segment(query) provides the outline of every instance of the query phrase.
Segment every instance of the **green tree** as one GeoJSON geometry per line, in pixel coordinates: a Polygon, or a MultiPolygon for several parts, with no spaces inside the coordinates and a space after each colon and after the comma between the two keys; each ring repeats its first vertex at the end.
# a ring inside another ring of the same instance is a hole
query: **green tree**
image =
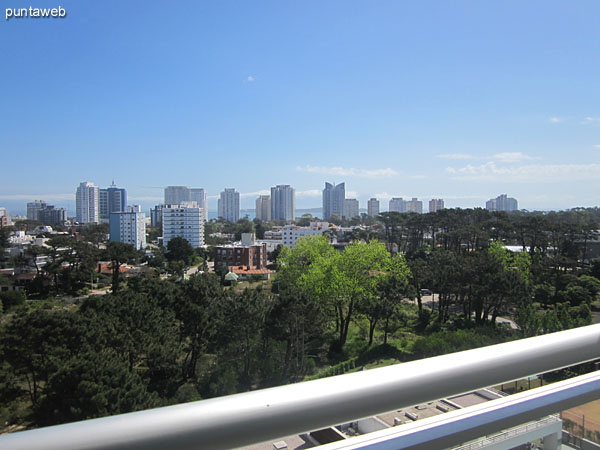
{"type": "Polygon", "coordinates": [[[183,261],[186,266],[190,265],[192,259],[195,253],[194,249],[191,245],[187,239],[180,237],[176,237],[168,241],[167,247],[166,258],[170,261],[183,261]]]}
{"type": "Polygon", "coordinates": [[[111,261],[112,279],[112,292],[116,294],[119,290],[120,272],[120,268],[122,264],[136,260],[139,256],[139,252],[130,244],[119,242],[114,242],[114,241],[107,244],[105,252],[105,257],[111,261]]]}

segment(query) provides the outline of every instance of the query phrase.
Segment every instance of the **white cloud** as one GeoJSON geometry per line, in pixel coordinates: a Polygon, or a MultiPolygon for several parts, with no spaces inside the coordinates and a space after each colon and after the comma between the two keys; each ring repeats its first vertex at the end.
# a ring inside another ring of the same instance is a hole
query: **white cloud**
{"type": "Polygon", "coordinates": [[[257,197],[261,195],[270,195],[270,190],[263,189],[258,191],[246,193],[240,193],[240,197],[244,198],[247,197],[257,197]]]}
{"type": "Polygon", "coordinates": [[[544,181],[577,181],[586,179],[593,180],[598,180],[598,173],[600,173],[600,164],[575,164],[549,165],[535,164],[516,166],[498,166],[494,160],[481,165],[470,165],[460,168],[455,168],[449,167],[445,170],[456,179],[467,180],[485,180],[535,182],[544,181]]]}
{"type": "Polygon", "coordinates": [[[550,117],[549,120],[552,123],[557,124],[555,123],[560,123],[564,121],[564,119],[557,117],[550,117]]]}
{"type": "Polygon", "coordinates": [[[247,79],[248,82],[252,82],[256,80],[255,79],[253,76],[248,76],[247,79]]]}
{"type": "Polygon", "coordinates": [[[526,160],[533,160],[534,158],[520,152],[504,152],[502,153],[498,153],[491,156],[490,159],[503,162],[516,162],[526,160]]]}
{"type": "Polygon", "coordinates": [[[455,153],[453,154],[442,154],[436,155],[437,158],[444,159],[451,159],[455,160],[466,159],[476,159],[476,157],[472,155],[468,154],[459,153],[455,153]]]}
{"type": "Polygon", "coordinates": [[[297,191],[296,192],[296,197],[319,197],[322,195],[322,191],[318,189],[311,189],[313,190],[297,191]]]}
{"type": "Polygon", "coordinates": [[[371,178],[388,177],[398,175],[398,172],[391,168],[375,169],[361,169],[338,167],[323,167],[306,165],[305,167],[297,166],[296,169],[297,171],[322,174],[334,176],[351,176],[366,178],[371,178]]]}
{"type": "Polygon", "coordinates": [[[599,149],[600,151],[600,144],[596,144],[595,146],[594,144],[594,148],[599,149]]]}
{"type": "Polygon", "coordinates": [[[584,119],[583,123],[586,124],[596,123],[600,123],[600,117],[595,117],[589,116],[584,119]]]}

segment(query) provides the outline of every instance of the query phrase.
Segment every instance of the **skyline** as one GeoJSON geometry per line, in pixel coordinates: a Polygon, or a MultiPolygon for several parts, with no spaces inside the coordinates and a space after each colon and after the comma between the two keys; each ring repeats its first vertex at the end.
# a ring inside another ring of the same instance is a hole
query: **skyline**
{"type": "MultiPolygon", "coordinates": [[[[296,189],[296,209],[320,207],[324,182],[346,183],[346,198],[358,198],[363,209],[371,196],[380,199],[383,211],[390,197],[444,198],[447,207],[485,207],[485,201],[503,193],[518,199],[521,209],[544,210],[600,205],[600,102],[598,49],[600,34],[595,23],[600,5],[589,0],[567,5],[557,1],[507,2],[497,4],[422,2],[415,4],[380,1],[376,5],[350,1],[292,4],[270,1],[238,5],[185,1],[173,6],[164,2],[62,2],[68,17],[58,20],[11,20],[0,23],[0,53],[5,64],[0,79],[5,87],[0,105],[0,142],[4,169],[0,186],[0,207],[23,212],[28,201],[41,199],[74,212],[76,185],[85,180],[106,188],[113,180],[128,191],[129,202],[149,207],[162,202],[163,188],[171,184],[206,188],[210,211],[216,211],[216,198],[225,187],[235,187],[241,195],[241,209],[253,209],[256,197],[269,194],[269,187],[287,183],[296,189]]],[[[49,1],[40,1],[39,7],[57,6],[49,1]]]]}

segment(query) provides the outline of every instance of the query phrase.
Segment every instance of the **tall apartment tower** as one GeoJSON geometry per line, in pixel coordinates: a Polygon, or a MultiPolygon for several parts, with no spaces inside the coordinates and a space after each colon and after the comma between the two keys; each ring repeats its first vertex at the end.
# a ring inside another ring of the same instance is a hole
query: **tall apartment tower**
{"type": "Polygon", "coordinates": [[[412,212],[420,214],[422,214],[423,210],[423,206],[422,201],[421,201],[416,198],[412,198],[410,201],[406,201],[406,212],[412,212]]]}
{"type": "Polygon", "coordinates": [[[393,198],[389,200],[389,212],[399,212],[403,213],[408,211],[407,210],[406,201],[401,198],[393,198]]]}
{"type": "Polygon", "coordinates": [[[76,221],[80,223],[99,223],[99,188],[90,182],[81,182],[76,191],[76,221]]]}
{"type": "Polygon", "coordinates": [[[191,200],[190,195],[190,189],[186,186],[167,186],[164,190],[164,203],[167,205],[178,205],[184,202],[188,202],[191,200]]]}
{"type": "Polygon", "coordinates": [[[36,201],[27,203],[27,219],[34,221],[40,221],[39,214],[41,210],[47,207],[47,203],[41,200],[34,200],[36,201]]]}
{"type": "Polygon", "coordinates": [[[208,211],[207,196],[206,192],[204,188],[189,188],[190,196],[190,201],[195,201],[199,207],[203,209],[204,216],[204,220],[207,221],[208,219],[208,211]]]}
{"type": "Polygon", "coordinates": [[[432,213],[441,210],[445,209],[444,203],[444,199],[431,199],[429,202],[429,212],[432,213]]]}
{"type": "Polygon", "coordinates": [[[516,199],[507,197],[506,193],[501,195],[495,198],[496,199],[491,199],[486,202],[486,209],[490,211],[516,211],[518,208],[518,203],[516,199]]]}
{"type": "Polygon", "coordinates": [[[375,217],[379,215],[380,211],[380,202],[376,198],[372,198],[368,201],[367,208],[368,216],[373,217],[375,217]]]}
{"type": "Polygon", "coordinates": [[[278,185],[271,188],[271,220],[283,220],[287,222],[293,221],[295,218],[295,190],[289,185],[278,185]]]}
{"type": "Polygon", "coordinates": [[[341,183],[337,185],[326,182],[323,192],[323,219],[327,221],[331,216],[336,215],[341,218],[343,216],[343,212],[345,196],[345,183],[341,183]]]}
{"type": "Polygon", "coordinates": [[[240,215],[240,194],[236,192],[234,188],[227,188],[222,192],[220,193],[220,197],[218,200],[218,216],[221,217],[227,221],[234,222],[238,222],[240,215]]]}
{"type": "Polygon", "coordinates": [[[256,200],[256,218],[262,221],[271,221],[271,195],[260,195],[256,200]]]}
{"type": "Polygon", "coordinates": [[[100,219],[103,221],[108,221],[111,213],[125,211],[127,203],[127,194],[125,189],[121,188],[117,188],[113,181],[112,185],[106,189],[99,189],[99,199],[100,219]]]}
{"type": "Polygon", "coordinates": [[[356,199],[345,199],[344,202],[343,217],[347,220],[360,216],[359,211],[359,201],[356,199]]]}
{"type": "Polygon", "coordinates": [[[127,206],[124,211],[112,212],[109,220],[110,240],[129,244],[133,245],[136,249],[140,250],[146,248],[146,218],[145,213],[141,212],[141,208],[138,204],[134,206],[127,206]]]}
{"type": "Polygon", "coordinates": [[[186,239],[192,247],[197,248],[204,245],[204,216],[203,209],[198,206],[196,202],[183,202],[178,205],[166,205],[162,210],[163,244],[166,247],[171,239],[178,237],[186,239]]]}

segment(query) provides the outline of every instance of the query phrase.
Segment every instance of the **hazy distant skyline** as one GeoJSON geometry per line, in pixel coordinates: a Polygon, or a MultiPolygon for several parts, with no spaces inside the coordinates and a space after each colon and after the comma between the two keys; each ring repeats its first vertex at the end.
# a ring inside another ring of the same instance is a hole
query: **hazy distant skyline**
{"type": "MultiPolygon", "coordinates": [[[[75,189],[84,180],[106,188],[112,181],[128,190],[129,203],[161,204],[165,185],[185,185],[207,189],[210,211],[216,210],[216,197],[227,186],[241,192],[242,209],[254,208],[255,198],[279,183],[296,188],[296,208],[320,207],[324,182],[346,183],[346,197],[357,197],[363,209],[370,197],[379,197],[384,211],[390,197],[444,198],[447,207],[484,207],[486,200],[504,193],[519,200],[519,209],[557,209],[600,205],[600,32],[597,26],[600,4],[594,1],[416,2],[380,1],[281,2],[119,1],[86,2],[63,0],[60,5],[69,12],[65,19],[17,19],[0,23],[1,86],[0,119],[1,174],[0,179],[0,207],[23,210],[27,202],[38,198],[74,211],[75,189]]],[[[56,7],[57,3],[41,0],[35,7],[56,7]]]]}

